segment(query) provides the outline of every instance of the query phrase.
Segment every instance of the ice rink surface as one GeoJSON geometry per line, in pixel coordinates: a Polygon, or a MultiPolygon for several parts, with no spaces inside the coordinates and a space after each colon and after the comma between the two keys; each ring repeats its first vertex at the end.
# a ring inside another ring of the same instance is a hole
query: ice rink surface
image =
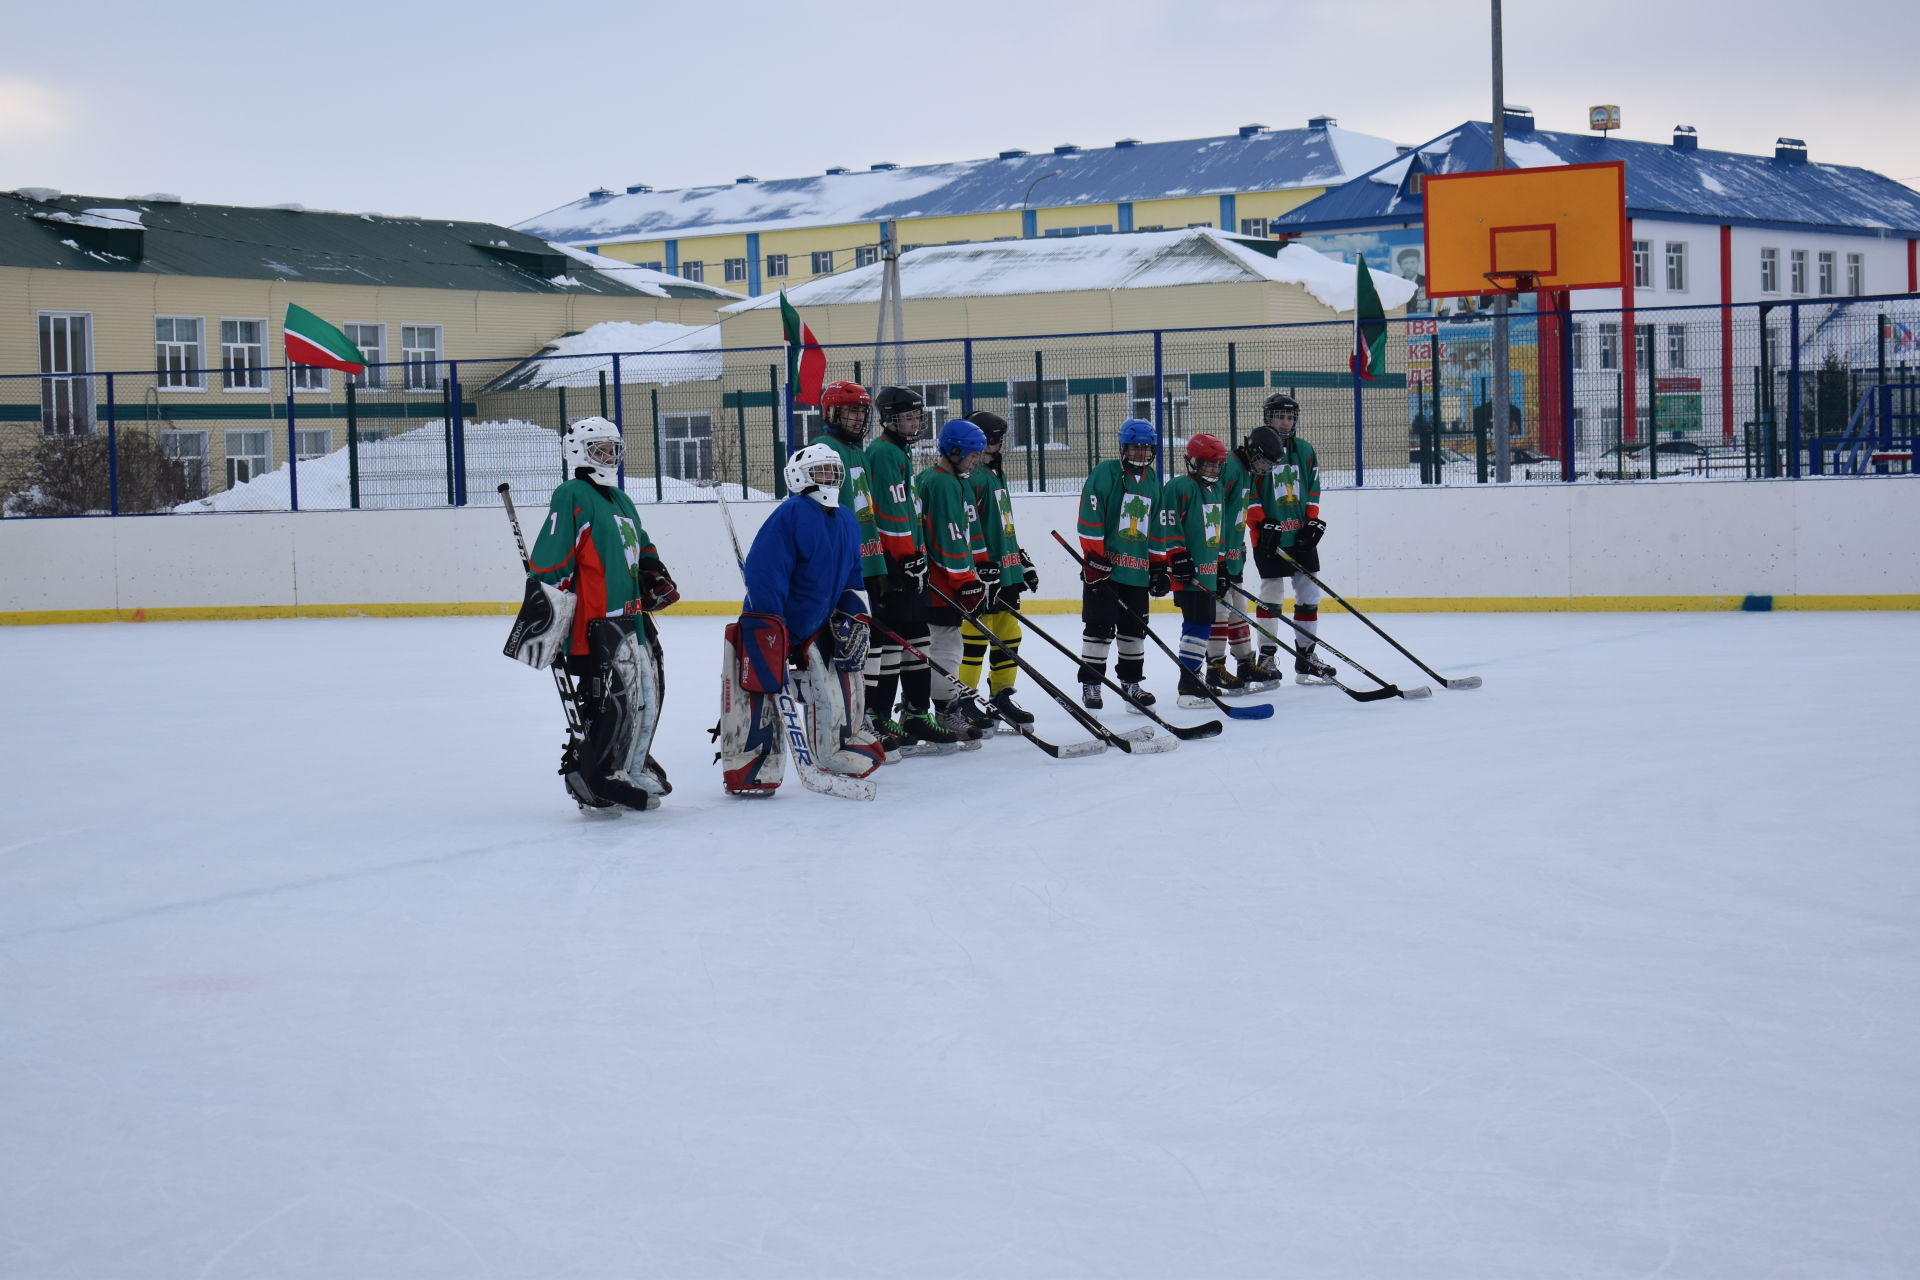
{"type": "MultiPolygon", "coordinates": [[[[1427,662],[1485,688],[1373,705],[1289,684],[1274,716],[1160,756],[1054,762],[1012,737],[970,754],[889,766],[870,806],[785,788],[774,801],[727,800],[710,763],[721,619],[667,620],[668,706],[656,751],[678,788],[661,811],[602,822],[579,817],[554,775],[562,721],[549,679],[499,656],[507,619],[289,621],[0,628],[0,1276],[22,1280],[753,1277],[1299,1277],[1317,1280],[1902,1279],[1920,1274],[1920,943],[1913,770],[1920,755],[1920,616],[1804,614],[1382,616],[1427,662]]],[[[1327,615],[1325,634],[1392,680],[1421,677],[1347,617],[1327,615]]],[[[1043,733],[1072,738],[1067,720],[1027,685],[1043,733]]],[[[1171,703],[1171,666],[1153,654],[1149,682],[1171,703]]],[[[1066,679],[1066,662],[1030,641],[1042,668],[1066,679]]]]}

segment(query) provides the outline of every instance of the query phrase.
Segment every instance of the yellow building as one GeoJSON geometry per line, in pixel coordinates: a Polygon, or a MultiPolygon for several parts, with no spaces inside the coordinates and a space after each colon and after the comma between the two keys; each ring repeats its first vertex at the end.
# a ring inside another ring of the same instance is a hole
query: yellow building
{"type": "Polygon", "coordinates": [[[910,167],[879,163],[859,171],[839,167],[807,178],[768,180],[743,175],[727,186],[661,191],[637,183],[620,192],[603,189],[519,225],[530,234],[691,280],[717,283],[753,297],[874,262],[888,242],[902,247],[1205,227],[1265,238],[1271,219],[1396,156],[1399,148],[1384,139],[1339,128],[1332,117],[1320,116],[1291,131],[1250,124],[1227,136],[1155,143],[1124,139],[1104,149],[1062,145],[1040,155],[1014,149],[989,159],[910,167]]]}

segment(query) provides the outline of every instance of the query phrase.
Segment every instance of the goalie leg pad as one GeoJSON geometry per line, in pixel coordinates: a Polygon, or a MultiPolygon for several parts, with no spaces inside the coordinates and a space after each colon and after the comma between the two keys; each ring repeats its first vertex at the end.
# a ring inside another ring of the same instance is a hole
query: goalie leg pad
{"type": "Polygon", "coordinates": [[[864,727],[864,691],[859,673],[844,671],[818,656],[794,674],[795,688],[807,712],[809,746],[815,763],[829,771],[853,777],[865,777],[884,762],[884,750],[864,727]]]}
{"type": "Polygon", "coordinates": [[[749,689],[745,681],[755,669],[743,645],[741,623],[727,625],[721,688],[721,710],[718,730],[719,758],[723,768],[723,785],[727,793],[746,796],[769,796],[775,793],[783,778],[785,766],[785,732],[778,713],[776,693],[749,689]]]}
{"type": "Polygon", "coordinates": [[[585,731],[580,764],[587,783],[595,792],[635,808],[619,791],[657,797],[671,793],[671,784],[648,752],[658,723],[662,675],[658,655],[646,640],[612,620],[603,618],[590,621],[587,628],[588,662],[592,670],[581,685],[581,708],[585,731]]]}

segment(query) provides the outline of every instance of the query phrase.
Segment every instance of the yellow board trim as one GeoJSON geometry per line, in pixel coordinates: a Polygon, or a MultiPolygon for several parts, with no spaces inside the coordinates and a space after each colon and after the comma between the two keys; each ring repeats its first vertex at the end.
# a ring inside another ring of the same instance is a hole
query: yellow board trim
{"type": "MultiPolygon", "coordinates": [[[[518,602],[463,602],[455,603],[409,603],[176,607],[0,612],[0,626],[75,624],[79,623],[244,620],[291,618],[511,616],[518,611],[518,602]]],[[[1367,613],[1504,612],[1656,612],[1741,611],[1749,596],[1596,596],[1592,597],[1497,597],[1360,599],[1354,605],[1367,613]]],[[[1873,611],[1920,610],[1920,593],[1837,595],[1772,596],[1771,611],[1873,611]]],[[[735,601],[680,601],[671,608],[677,616],[736,616],[741,606],[735,601]]],[[[1047,615],[1079,613],[1078,599],[1037,599],[1022,602],[1022,611],[1047,615]]],[[[1177,613],[1170,600],[1153,601],[1154,613],[1177,613]]],[[[1321,604],[1322,613],[1343,612],[1330,598],[1321,604]]]]}

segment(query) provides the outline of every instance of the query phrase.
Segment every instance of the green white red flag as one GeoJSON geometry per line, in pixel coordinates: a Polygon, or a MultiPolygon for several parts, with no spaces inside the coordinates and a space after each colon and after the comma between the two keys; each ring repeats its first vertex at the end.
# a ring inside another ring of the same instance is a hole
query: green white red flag
{"type": "Polygon", "coordinates": [[[1357,270],[1354,347],[1351,363],[1352,371],[1362,380],[1372,380],[1386,368],[1387,327],[1384,312],[1363,255],[1359,255],[1357,270]]]}
{"type": "Polygon", "coordinates": [[[313,365],[354,374],[362,373],[367,365],[366,356],[339,329],[297,305],[289,304],[283,326],[285,356],[289,364],[313,365]]]}
{"type": "Polygon", "coordinates": [[[819,405],[827,360],[812,331],[802,320],[782,289],[779,298],[784,336],[787,346],[788,380],[796,404],[819,405]]]}

